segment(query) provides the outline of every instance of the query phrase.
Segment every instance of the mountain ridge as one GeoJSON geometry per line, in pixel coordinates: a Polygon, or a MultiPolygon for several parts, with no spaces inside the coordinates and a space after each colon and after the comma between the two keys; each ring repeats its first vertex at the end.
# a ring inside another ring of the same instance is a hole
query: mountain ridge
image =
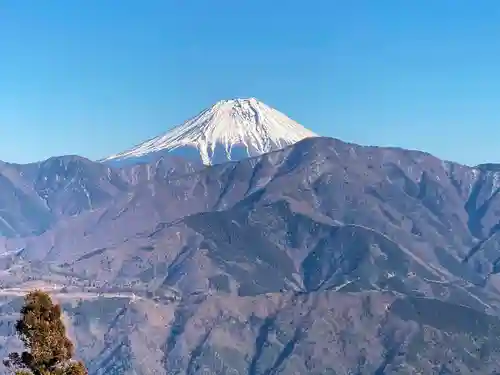
{"type": "MultiPolygon", "coordinates": [[[[495,194],[499,172],[474,168],[442,160],[427,153],[396,148],[366,147],[328,137],[307,138],[283,149],[237,161],[205,167],[166,157],[150,163],[117,168],[101,163],[50,160],[49,164],[9,169],[0,181],[1,197],[14,197],[21,186],[30,194],[19,202],[40,202],[39,192],[49,191],[49,226],[1,238],[0,276],[4,292],[11,293],[8,288],[28,286],[34,280],[58,285],[73,337],[92,374],[135,373],[143,375],[176,371],[180,374],[212,373],[253,375],[283,371],[314,374],[335,373],[442,373],[459,370],[464,374],[491,373],[500,369],[499,343],[487,331],[497,329],[500,306],[499,246],[498,217],[500,195],[495,194]],[[84,189],[91,192],[92,208],[88,205],[84,189]],[[478,351],[481,360],[469,357],[478,351]],[[140,361],[149,354],[147,366],[140,361]]],[[[31,210],[5,206],[1,214],[13,224],[35,218],[31,210]]],[[[19,300],[3,295],[2,315],[13,317],[19,300]]],[[[9,325],[0,326],[0,351],[11,347],[9,325]]]]}

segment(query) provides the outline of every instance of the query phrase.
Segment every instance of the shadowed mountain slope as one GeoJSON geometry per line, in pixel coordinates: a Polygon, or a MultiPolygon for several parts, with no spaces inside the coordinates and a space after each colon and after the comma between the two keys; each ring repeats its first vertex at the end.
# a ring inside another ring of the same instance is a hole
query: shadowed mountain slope
{"type": "Polygon", "coordinates": [[[425,153],[394,148],[364,147],[327,138],[311,138],[279,151],[253,158],[206,168],[181,159],[164,159],[154,163],[116,168],[70,156],[28,166],[2,165],[3,195],[25,197],[6,201],[3,219],[9,223],[2,239],[1,282],[7,288],[38,280],[67,287],[61,296],[74,304],[66,307],[71,319],[80,350],[96,372],[99,367],[108,375],[122,365],[123,373],[147,374],[167,370],[183,374],[202,373],[204,366],[214,373],[266,374],[289,373],[375,374],[452,373],[493,373],[499,370],[496,338],[498,307],[500,172],[494,168],[481,166],[473,168],[441,160],[425,153]],[[148,369],[139,359],[149,354],[148,369]],[[20,202],[29,202],[32,211],[26,211],[20,202]],[[44,224],[33,216],[33,212],[45,219],[44,224]]]}

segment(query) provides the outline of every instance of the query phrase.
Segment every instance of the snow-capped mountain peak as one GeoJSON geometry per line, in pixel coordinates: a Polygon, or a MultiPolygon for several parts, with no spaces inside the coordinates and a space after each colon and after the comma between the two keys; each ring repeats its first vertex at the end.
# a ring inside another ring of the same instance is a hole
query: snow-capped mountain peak
{"type": "Polygon", "coordinates": [[[126,151],[109,157],[103,160],[110,162],[124,161],[128,159],[138,160],[147,160],[148,156],[162,152],[183,156],[198,156],[206,166],[258,155],[282,148],[295,143],[305,138],[318,136],[285,115],[254,98],[222,100],[184,123],[157,137],[153,138],[126,151]]]}

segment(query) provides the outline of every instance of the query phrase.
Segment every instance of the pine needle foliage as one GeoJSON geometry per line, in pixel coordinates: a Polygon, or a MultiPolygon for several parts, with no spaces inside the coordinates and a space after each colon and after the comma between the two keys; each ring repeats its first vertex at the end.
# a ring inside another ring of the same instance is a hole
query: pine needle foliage
{"type": "Polygon", "coordinates": [[[72,343],[66,335],[66,330],[61,317],[61,306],[54,303],[48,294],[39,290],[35,290],[26,295],[20,318],[17,322],[15,328],[18,335],[24,344],[26,350],[21,353],[14,352],[9,354],[8,359],[3,362],[16,375],[88,375],[87,370],[82,362],[73,360],[74,348],[72,343]]]}

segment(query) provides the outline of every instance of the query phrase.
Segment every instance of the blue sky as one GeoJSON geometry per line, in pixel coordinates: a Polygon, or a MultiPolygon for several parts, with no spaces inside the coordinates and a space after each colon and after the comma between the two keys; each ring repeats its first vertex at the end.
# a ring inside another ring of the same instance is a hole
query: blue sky
{"type": "Polygon", "coordinates": [[[466,0],[329,0],[307,1],[279,0],[228,1],[118,0],[3,0],[0,4],[0,160],[16,162],[27,162],[63,154],[78,154],[92,158],[98,158],[124,149],[167,130],[220,99],[255,96],[320,134],[362,144],[391,145],[427,151],[444,158],[470,164],[488,161],[500,162],[500,5],[497,0],[470,1],[466,0]]]}

